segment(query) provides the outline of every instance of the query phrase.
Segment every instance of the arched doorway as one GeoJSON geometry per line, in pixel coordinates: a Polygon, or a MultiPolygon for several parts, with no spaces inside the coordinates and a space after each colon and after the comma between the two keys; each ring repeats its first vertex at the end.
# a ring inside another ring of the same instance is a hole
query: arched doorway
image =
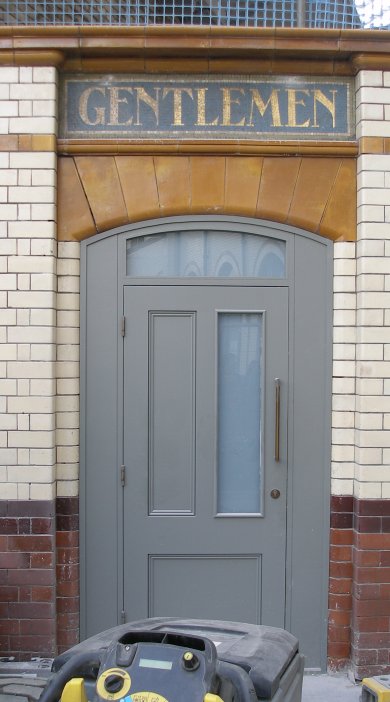
{"type": "Polygon", "coordinates": [[[119,623],[149,616],[179,616],[250,621],[289,628],[299,636],[309,667],[325,666],[328,518],[329,510],[331,242],[290,227],[245,218],[197,216],[168,218],[120,228],[84,242],[82,262],[83,291],[81,512],[82,556],[82,623],[84,636],[119,623]]]}

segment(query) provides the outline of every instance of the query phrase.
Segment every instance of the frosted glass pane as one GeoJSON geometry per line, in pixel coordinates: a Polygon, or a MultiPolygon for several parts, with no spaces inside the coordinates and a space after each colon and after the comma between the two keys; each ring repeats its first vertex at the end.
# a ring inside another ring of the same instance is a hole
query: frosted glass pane
{"type": "Polygon", "coordinates": [[[218,513],[260,513],[261,464],[261,374],[262,352],[262,313],[219,313],[218,318],[218,471],[217,504],[218,513]]]}
{"type": "Polygon", "coordinates": [[[128,276],[165,277],[185,277],[189,276],[216,277],[238,277],[285,278],[285,242],[267,237],[231,232],[199,231],[187,231],[185,232],[170,232],[160,235],[144,236],[126,240],[126,264],[128,276]]]}

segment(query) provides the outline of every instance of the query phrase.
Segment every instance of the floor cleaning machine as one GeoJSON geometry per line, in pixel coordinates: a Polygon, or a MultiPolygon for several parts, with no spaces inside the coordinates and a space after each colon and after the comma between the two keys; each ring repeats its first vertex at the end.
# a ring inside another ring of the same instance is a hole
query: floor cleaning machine
{"type": "Polygon", "coordinates": [[[54,659],[53,666],[54,674],[40,698],[40,702],[104,702],[254,702],[268,700],[275,702],[301,702],[304,660],[299,651],[297,639],[285,630],[266,626],[223,621],[165,618],[153,618],[122,625],[103,632],[86,640],[54,659]]]}

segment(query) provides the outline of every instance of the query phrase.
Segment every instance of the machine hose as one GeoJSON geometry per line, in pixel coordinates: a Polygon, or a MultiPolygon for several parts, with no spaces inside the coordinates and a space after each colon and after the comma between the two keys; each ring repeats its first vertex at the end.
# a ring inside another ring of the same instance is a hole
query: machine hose
{"type": "Polygon", "coordinates": [[[67,682],[79,674],[86,665],[99,667],[101,662],[102,655],[107,652],[103,649],[101,651],[93,652],[82,652],[71,657],[58,672],[51,679],[39,698],[39,702],[57,702],[61,697],[64,688],[67,682]]]}

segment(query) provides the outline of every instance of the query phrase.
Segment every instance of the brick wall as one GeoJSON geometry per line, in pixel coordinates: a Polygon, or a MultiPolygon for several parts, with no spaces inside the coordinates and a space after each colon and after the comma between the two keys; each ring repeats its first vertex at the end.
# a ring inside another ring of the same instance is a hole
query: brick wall
{"type": "Polygon", "coordinates": [[[355,437],[354,428],[356,396],[356,244],[351,242],[336,242],[334,246],[333,315],[333,371],[332,394],[332,446],[331,491],[332,495],[353,495],[355,447],[355,437]]]}
{"type": "Polygon", "coordinates": [[[80,262],[80,246],[78,242],[58,242],[57,276],[58,285],[57,302],[57,370],[56,425],[57,463],[57,646],[58,653],[65,650],[79,641],[79,519],[78,490],[79,468],[79,367],[80,349],[79,344],[80,312],[79,290],[80,262]]]}
{"type": "Polygon", "coordinates": [[[357,677],[389,671],[390,621],[390,544],[389,524],[390,506],[390,421],[390,312],[390,117],[390,73],[381,71],[362,71],[357,77],[357,130],[361,153],[358,162],[357,309],[355,456],[354,492],[355,502],[353,562],[354,566],[352,657],[353,671],[357,677]]]}
{"type": "Polygon", "coordinates": [[[62,652],[79,641],[79,589],[80,585],[79,574],[79,531],[78,498],[58,498],[56,503],[57,509],[56,533],[57,553],[56,575],[57,587],[56,593],[57,617],[57,649],[58,653],[62,652]]]}
{"type": "Polygon", "coordinates": [[[328,654],[328,664],[330,669],[335,671],[343,669],[349,666],[351,651],[351,627],[352,605],[353,569],[352,555],[353,533],[353,496],[332,496],[331,501],[330,563],[329,568],[330,579],[329,584],[328,654]]]}
{"type": "Polygon", "coordinates": [[[367,674],[374,675],[389,672],[390,656],[390,500],[357,500],[355,507],[354,530],[354,568],[352,656],[355,676],[361,678],[367,674]]]}
{"type": "MultiPolygon", "coordinates": [[[[6,653],[46,655],[77,642],[79,573],[78,532],[79,420],[79,243],[56,241],[56,159],[57,103],[56,72],[54,68],[0,67],[0,567],[0,642],[6,653]]],[[[355,675],[389,671],[390,625],[390,508],[390,338],[390,71],[361,71],[357,77],[357,124],[360,152],[358,163],[358,243],[334,243],[334,304],[332,438],[332,492],[329,603],[329,663],[334,669],[347,665],[351,651],[355,675]]]]}
{"type": "Polygon", "coordinates": [[[57,474],[57,496],[62,497],[74,497],[78,495],[79,460],[79,367],[80,353],[79,349],[80,307],[79,295],[80,281],[80,244],[76,242],[58,242],[57,276],[58,285],[57,302],[57,381],[56,416],[57,474]]]}
{"type": "Polygon", "coordinates": [[[12,655],[23,660],[28,656],[44,656],[49,654],[55,649],[55,593],[54,548],[55,542],[54,523],[55,504],[49,501],[30,500],[26,501],[0,501],[0,650],[3,656],[12,655]]]}
{"type": "Polygon", "coordinates": [[[52,68],[0,67],[0,389],[0,595],[0,631],[2,652],[18,656],[51,654],[55,647],[55,502],[56,456],[55,446],[56,278],[56,174],[55,135],[57,130],[56,71],[52,68]]]}
{"type": "Polygon", "coordinates": [[[0,136],[0,264],[2,273],[0,287],[0,482],[2,499],[53,499],[55,495],[55,324],[56,292],[56,169],[55,136],[57,128],[56,109],[56,71],[52,68],[0,68],[0,97],[1,103],[0,136]]]}

